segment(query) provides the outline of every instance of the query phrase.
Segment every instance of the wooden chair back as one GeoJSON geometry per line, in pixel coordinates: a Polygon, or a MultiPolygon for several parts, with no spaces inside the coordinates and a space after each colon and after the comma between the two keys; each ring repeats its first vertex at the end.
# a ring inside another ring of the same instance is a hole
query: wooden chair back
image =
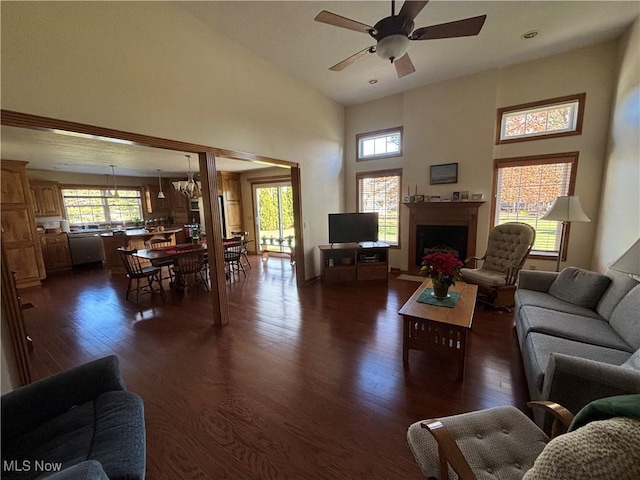
{"type": "Polygon", "coordinates": [[[127,275],[133,278],[138,277],[143,275],[143,268],[140,261],[138,257],[134,255],[137,251],[137,249],[127,249],[123,247],[117,249],[119,254],[127,272],[127,275]]]}

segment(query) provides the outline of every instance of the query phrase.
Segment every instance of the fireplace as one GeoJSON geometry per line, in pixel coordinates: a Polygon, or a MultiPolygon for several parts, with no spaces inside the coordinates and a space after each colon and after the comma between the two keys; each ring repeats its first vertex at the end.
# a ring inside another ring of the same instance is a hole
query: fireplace
{"type": "Polygon", "coordinates": [[[415,265],[420,266],[424,255],[431,253],[444,251],[452,253],[464,262],[467,257],[468,226],[430,225],[416,225],[416,242],[415,265]]]}
{"type": "Polygon", "coordinates": [[[476,245],[478,210],[484,202],[425,202],[404,204],[410,209],[408,264],[408,272],[414,274],[418,273],[424,252],[428,253],[429,249],[448,249],[456,251],[459,258],[463,261],[467,258],[476,255],[476,245]]]}

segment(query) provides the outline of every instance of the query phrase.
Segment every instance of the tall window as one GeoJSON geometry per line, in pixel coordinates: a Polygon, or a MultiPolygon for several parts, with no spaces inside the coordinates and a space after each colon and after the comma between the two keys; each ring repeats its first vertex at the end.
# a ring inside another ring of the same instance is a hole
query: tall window
{"type": "Polygon", "coordinates": [[[399,215],[402,169],[357,173],[357,204],[358,212],[379,212],[379,241],[399,247],[399,215]]]}
{"type": "Polygon", "coordinates": [[[108,188],[87,188],[79,187],[77,188],[63,188],[62,193],[64,206],[67,218],[71,224],[125,222],[142,219],[141,194],[140,189],[118,189],[118,196],[113,196],[108,188]]]}
{"type": "Polygon", "coordinates": [[[578,151],[569,153],[546,155],[531,157],[496,159],[494,163],[494,188],[493,225],[509,222],[522,222],[530,225],[536,229],[536,239],[531,255],[551,256],[559,251],[561,228],[560,222],[539,219],[546,214],[558,196],[573,195],[578,159],[578,151]]]}
{"type": "Polygon", "coordinates": [[[512,106],[498,109],[498,133],[497,144],[561,136],[581,134],[586,94],[584,93],[564,97],[560,97],[537,102],[512,106]]]}
{"type": "Polygon", "coordinates": [[[356,145],[357,149],[356,156],[357,161],[386,158],[402,156],[402,137],[403,127],[394,127],[394,128],[365,133],[356,135],[356,145]]]}

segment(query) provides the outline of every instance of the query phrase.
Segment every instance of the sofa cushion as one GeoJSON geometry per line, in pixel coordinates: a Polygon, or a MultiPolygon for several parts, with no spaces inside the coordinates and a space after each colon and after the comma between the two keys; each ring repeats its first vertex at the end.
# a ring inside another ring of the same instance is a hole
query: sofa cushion
{"type": "Polygon", "coordinates": [[[640,349],[639,349],[621,365],[622,367],[640,371],[640,349]]]}
{"type": "Polygon", "coordinates": [[[627,293],[640,283],[637,280],[633,279],[630,275],[609,269],[605,272],[612,280],[609,286],[600,301],[597,307],[597,313],[608,321],[618,304],[627,293]]]}
{"type": "Polygon", "coordinates": [[[551,353],[559,353],[620,366],[630,357],[630,353],[616,349],[593,345],[536,332],[530,332],[523,345],[523,361],[528,364],[528,369],[532,377],[531,381],[540,393],[542,389],[545,374],[551,353]]]}
{"type": "Polygon", "coordinates": [[[547,293],[530,290],[524,290],[518,289],[515,294],[516,302],[516,307],[520,308],[524,306],[533,306],[540,307],[555,311],[568,313],[597,319],[602,318],[593,310],[573,304],[555,297],[547,293]]]}
{"type": "Polygon", "coordinates": [[[551,285],[549,292],[552,296],[583,307],[595,310],[602,296],[612,280],[605,275],[590,271],[573,267],[568,267],[561,272],[551,285]]]}
{"type": "MultiPolygon", "coordinates": [[[[61,462],[64,469],[87,460],[95,460],[99,462],[110,479],[143,479],[145,470],[145,433],[142,401],[138,395],[127,391],[111,391],[98,396],[95,400],[73,407],[66,412],[20,436],[8,445],[3,445],[3,456],[7,459],[29,460],[33,466],[36,460],[47,462],[61,462]]],[[[43,473],[32,470],[28,472],[3,472],[3,479],[17,478],[24,480],[37,477],[43,473]]]]}
{"type": "Polygon", "coordinates": [[[613,312],[610,319],[609,323],[614,330],[621,336],[632,346],[636,349],[640,348],[640,285],[637,285],[623,298],[613,312]]]}
{"type": "Polygon", "coordinates": [[[635,349],[625,342],[604,319],[591,318],[532,306],[525,306],[519,312],[521,325],[520,332],[521,337],[532,332],[536,332],[594,345],[598,345],[632,353],[635,349]]]}

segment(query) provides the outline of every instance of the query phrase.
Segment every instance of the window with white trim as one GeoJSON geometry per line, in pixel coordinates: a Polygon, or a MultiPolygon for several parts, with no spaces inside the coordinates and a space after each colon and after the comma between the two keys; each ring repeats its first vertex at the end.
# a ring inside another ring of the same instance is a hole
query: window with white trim
{"type": "Polygon", "coordinates": [[[543,101],[502,108],[498,110],[498,125],[499,133],[496,143],[500,144],[540,138],[581,134],[583,113],[586,93],[551,99],[543,101]]]}
{"type": "Polygon", "coordinates": [[[577,166],[578,152],[494,160],[494,185],[493,226],[508,222],[522,222],[531,225],[536,231],[536,239],[531,256],[556,256],[560,246],[561,228],[560,222],[541,219],[549,210],[558,196],[573,195],[577,166]]]}
{"type": "Polygon", "coordinates": [[[372,172],[361,172],[356,174],[357,206],[357,211],[361,213],[378,212],[379,225],[378,240],[393,246],[399,246],[399,233],[400,229],[399,218],[402,169],[396,169],[372,172]]]}
{"type": "Polygon", "coordinates": [[[76,188],[61,188],[66,217],[71,224],[100,223],[116,223],[129,222],[143,218],[141,193],[139,189],[117,189],[117,197],[109,188],[91,187],[80,187],[76,188]]]}
{"type": "Polygon", "coordinates": [[[386,158],[402,156],[402,139],[403,127],[394,127],[394,128],[365,133],[356,135],[356,145],[357,149],[356,156],[357,161],[386,158]]]}

